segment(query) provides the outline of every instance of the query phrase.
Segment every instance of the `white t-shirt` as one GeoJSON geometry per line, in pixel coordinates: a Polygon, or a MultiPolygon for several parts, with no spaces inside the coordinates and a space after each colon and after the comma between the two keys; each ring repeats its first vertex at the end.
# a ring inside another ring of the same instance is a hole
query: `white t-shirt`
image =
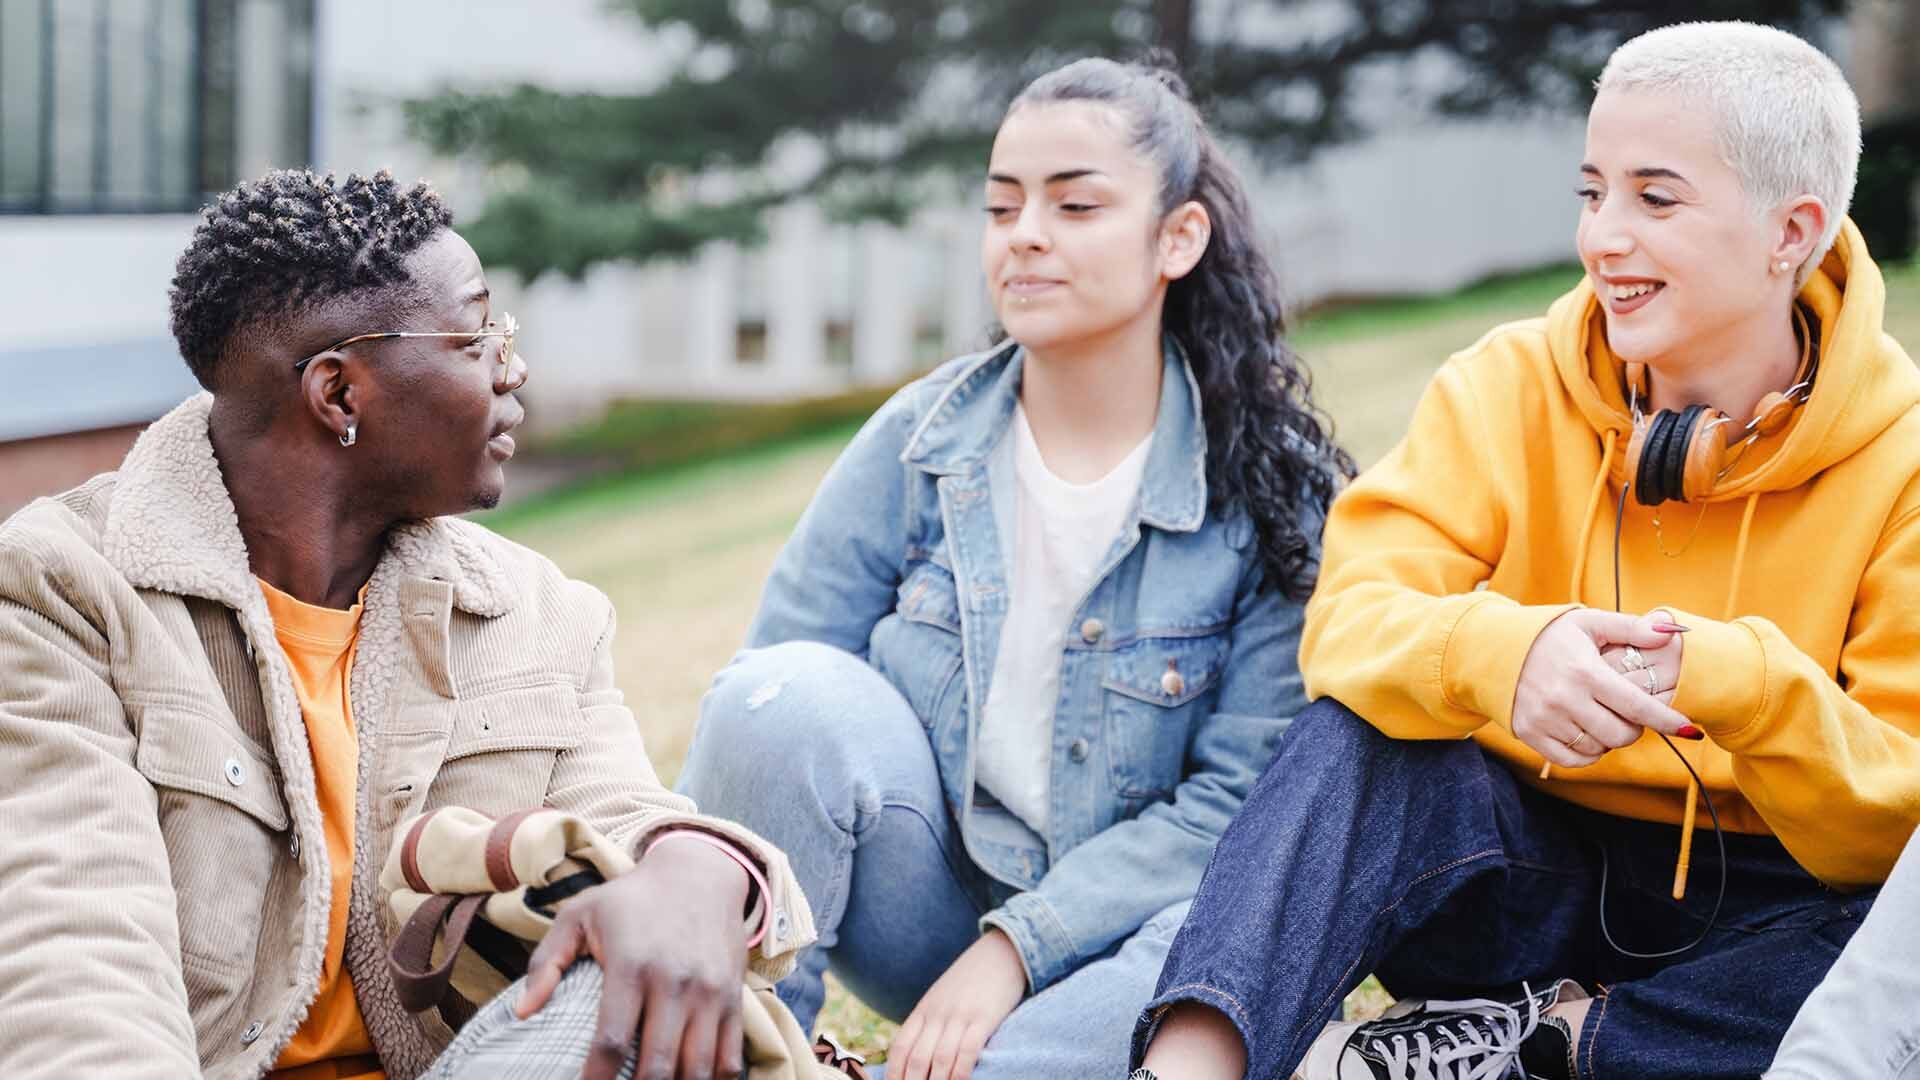
{"type": "Polygon", "coordinates": [[[1044,834],[1049,820],[1051,751],[1065,636],[1134,502],[1152,439],[1151,433],[1106,476],[1088,484],[1072,484],[1051,473],[1042,458],[1022,407],[1017,406],[1008,436],[1015,477],[1008,610],[977,738],[976,782],[1030,827],[1044,834]]]}

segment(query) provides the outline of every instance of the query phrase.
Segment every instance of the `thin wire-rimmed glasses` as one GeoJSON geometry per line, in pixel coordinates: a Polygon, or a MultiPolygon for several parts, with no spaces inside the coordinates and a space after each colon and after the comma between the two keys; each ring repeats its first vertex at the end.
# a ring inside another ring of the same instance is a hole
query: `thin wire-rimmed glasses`
{"type": "Polygon", "coordinates": [[[314,359],[325,353],[335,351],[356,343],[393,338],[466,338],[470,342],[488,338],[502,338],[498,362],[503,367],[510,367],[513,355],[513,341],[518,329],[517,320],[509,313],[502,311],[497,319],[490,320],[478,331],[412,332],[381,332],[356,335],[340,341],[295,363],[294,370],[299,373],[314,359]]]}

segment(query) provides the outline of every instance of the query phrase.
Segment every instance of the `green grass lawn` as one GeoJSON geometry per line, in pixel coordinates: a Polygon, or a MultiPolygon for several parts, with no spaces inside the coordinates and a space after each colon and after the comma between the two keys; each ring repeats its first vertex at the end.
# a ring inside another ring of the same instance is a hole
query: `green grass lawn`
{"type": "MultiPolygon", "coordinates": [[[[709,463],[632,476],[530,501],[489,516],[488,523],[553,558],[566,572],[598,586],[611,597],[623,622],[615,641],[617,674],[642,727],[649,754],[669,784],[678,773],[708,680],[740,644],[772,559],[852,429],[841,427],[709,463]]],[[[1449,354],[1469,345],[1497,323],[1536,315],[1578,278],[1577,268],[1558,268],[1487,283],[1445,297],[1351,305],[1307,321],[1293,338],[1315,373],[1316,396],[1335,419],[1337,434],[1362,467],[1378,460],[1397,440],[1430,374],[1449,354]]],[[[1920,266],[1889,272],[1888,329],[1912,351],[1920,348],[1920,266]]],[[[821,1022],[864,1051],[882,1050],[891,1028],[843,993],[835,992],[821,1022]]],[[[1349,1005],[1361,1012],[1380,1008],[1385,997],[1369,985],[1349,1005]]]]}

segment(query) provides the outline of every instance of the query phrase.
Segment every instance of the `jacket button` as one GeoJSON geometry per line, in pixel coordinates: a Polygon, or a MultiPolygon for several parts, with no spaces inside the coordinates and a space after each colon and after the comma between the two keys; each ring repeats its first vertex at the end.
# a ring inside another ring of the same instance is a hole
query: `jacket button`
{"type": "Polygon", "coordinates": [[[1104,622],[1096,618],[1089,618],[1081,624],[1080,632],[1084,641],[1089,644],[1097,643],[1103,637],[1105,630],[1104,622]]]}
{"type": "Polygon", "coordinates": [[[262,1021],[255,1020],[244,1029],[240,1036],[240,1041],[243,1045],[250,1044],[258,1039],[263,1032],[265,1026],[262,1021]]]}
{"type": "Polygon", "coordinates": [[[1089,757],[1089,742],[1083,738],[1076,738],[1069,747],[1069,756],[1074,763],[1082,763],[1089,757]]]}
{"type": "Polygon", "coordinates": [[[224,776],[230,784],[237,787],[244,784],[246,777],[246,771],[244,766],[237,757],[229,757],[224,764],[224,776]]]}
{"type": "Polygon", "coordinates": [[[1167,696],[1174,697],[1180,696],[1184,692],[1185,686],[1184,678],[1177,669],[1177,660],[1170,658],[1167,662],[1167,667],[1161,678],[1161,689],[1167,696]]]}
{"type": "Polygon", "coordinates": [[[775,941],[784,941],[787,937],[789,926],[788,916],[784,909],[777,909],[774,916],[773,931],[773,937],[775,941]]]}
{"type": "Polygon", "coordinates": [[[293,859],[298,860],[301,852],[301,841],[298,833],[294,832],[291,837],[290,842],[290,852],[293,859]]]}

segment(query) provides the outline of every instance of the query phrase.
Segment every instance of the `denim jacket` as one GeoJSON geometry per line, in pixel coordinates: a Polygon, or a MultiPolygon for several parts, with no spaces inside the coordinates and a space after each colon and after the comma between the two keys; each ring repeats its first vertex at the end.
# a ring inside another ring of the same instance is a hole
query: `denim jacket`
{"type": "Polygon", "coordinates": [[[1051,803],[1047,836],[1037,834],[976,786],[973,749],[1008,607],[1008,537],[1015,483],[1006,455],[993,452],[1013,420],[1025,353],[1013,344],[954,360],[901,390],[866,423],[828,474],[776,563],[749,636],[749,648],[802,639],[827,643],[861,656],[895,685],[928,728],[946,797],[971,860],[1008,888],[1009,899],[981,919],[1014,941],[1035,992],[1100,956],[1160,910],[1193,897],[1215,843],[1272,756],[1283,730],[1306,702],[1296,662],[1303,608],[1275,590],[1256,592],[1261,576],[1247,518],[1208,515],[1205,436],[1195,378],[1176,344],[1168,343],[1155,434],[1137,498],[1070,625],[1063,656],[1051,756],[1051,803]]]}

